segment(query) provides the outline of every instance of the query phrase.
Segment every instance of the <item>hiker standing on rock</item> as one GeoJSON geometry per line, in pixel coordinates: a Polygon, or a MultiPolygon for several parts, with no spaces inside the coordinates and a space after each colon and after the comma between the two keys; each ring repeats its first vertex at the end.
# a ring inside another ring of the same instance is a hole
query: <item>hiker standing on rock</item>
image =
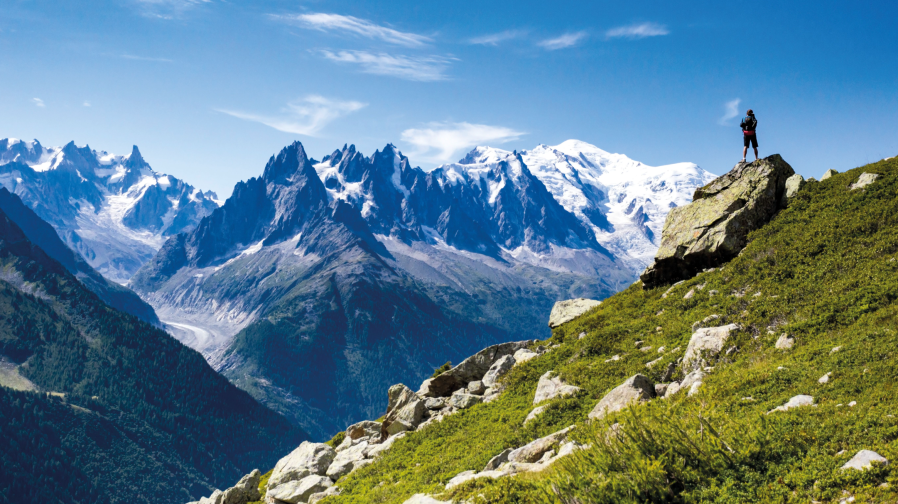
{"type": "Polygon", "coordinates": [[[754,114],[752,109],[747,109],[747,116],[743,118],[740,124],[743,131],[744,139],[744,145],[742,162],[746,162],[746,154],[750,143],[753,148],[756,162],[758,159],[758,144],[756,132],[756,129],[758,122],[754,114]]]}

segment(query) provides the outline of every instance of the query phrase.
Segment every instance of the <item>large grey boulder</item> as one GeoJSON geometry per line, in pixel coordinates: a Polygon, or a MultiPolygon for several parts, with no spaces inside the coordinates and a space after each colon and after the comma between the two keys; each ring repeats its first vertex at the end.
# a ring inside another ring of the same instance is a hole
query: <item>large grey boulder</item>
{"type": "Polygon", "coordinates": [[[890,462],[886,458],[871,450],[860,450],[855,456],[840,468],[842,470],[852,469],[857,470],[864,470],[871,467],[874,463],[886,465],[890,462]]]}
{"type": "Polygon", "coordinates": [[[551,310],[549,322],[548,324],[550,328],[555,328],[580,316],[591,309],[601,304],[601,301],[583,298],[572,299],[556,302],[551,310]]]}
{"type": "Polygon", "coordinates": [[[249,474],[242,477],[236,485],[222,492],[216,504],[245,504],[251,501],[256,501],[260,499],[261,495],[258,488],[261,477],[261,473],[257,468],[249,474]]]}
{"type": "Polygon", "coordinates": [[[365,459],[366,452],[370,444],[364,441],[338,453],[326,471],[326,475],[332,479],[336,480],[354,470],[356,463],[365,459]]]}
{"type": "Polygon", "coordinates": [[[311,495],[308,500],[308,504],[314,504],[327,497],[341,494],[340,493],[340,488],[336,486],[329,487],[323,492],[316,493],[311,495]]]}
{"type": "Polygon", "coordinates": [[[855,190],[860,189],[867,186],[871,184],[881,176],[878,174],[865,172],[861,174],[861,175],[857,181],[849,186],[849,190],[855,190]]]}
{"type": "Polygon", "coordinates": [[[513,449],[509,448],[502,451],[502,452],[490,459],[484,468],[484,471],[496,470],[504,463],[508,461],[508,458],[513,449]]]}
{"type": "Polygon", "coordinates": [[[732,333],[739,330],[740,326],[736,324],[729,324],[724,326],[704,328],[699,329],[692,335],[683,358],[682,365],[683,370],[687,372],[703,367],[708,360],[712,360],[718,356],[723,349],[724,345],[732,333]]]}
{"type": "Polygon", "coordinates": [[[306,503],[311,495],[322,492],[333,485],[333,481],[325,476],[311,475],[299,480],[290,481],[269,489],[267,493],[266,499],[285,502],[289,504],[306,503]]]}
{"type": "Polygon", "coordinates": [[[458,393],[451,396],[448,402],[449,406],[458,409],[465,409],[480,403],[483,401],[483,397],[478,395],[463,393],[458,393]]]}
{"type": "Polygon", "coordinates": [[[426,408],[425,403],[414,391],[402,384],[392,385],[388,392],[388,409],[381,426],[382,439],[399,432],[414,430],[421,421],[426,408]]]}
{"type": "Polygon", "coordinates": [[[523,341],[504,343],[488,347],[469,357],[456,366],[434,378],[429,379],[424,382],[418,393],[425,397],[447,397],[453,392],[466,386],[470,381],[482,380],[493,364],[499,359],[507,355],[513,355],[516,351],[526,347],[531,341],[523,341]]]}
{"type": "Polygon", "coordinates": [[[483,384],[487,387],[493,387],[498,383],[498,379],[514,367],[516,361],[514,355],[505,355],[494,362],[482,379],[483,384]]]}
{"type": "Polygon", "coordinates": [[[269,490],[289,481],[297,481],[311,475],[324,475],[336,455],[335,449],[323,443],[314,443],[306,441],[302,443],[292,452],[277,462],[268,483],[269,490]]]}
{"type": "Polygon", "coordinates": [[[650,379],[640,374],[633,376],[604,396],[588,415],[589,419],[601,419],[609,413],[618,411],[632,404],[648,401],[655,396],[654,385],[650,379]]]}
{"type": "Polygon", "coordinates": [[[739,163],[729,172],[696,191],[692,203],[671,209],[666,219],[659,248],[653,265],[646,269],[640,277],[646,289],[668,284],[693,277],[704,269],[717,266],[733,258],[745,247],[749,233],[770,221],[782,205],[787,179],[795,173],[780,155],[776,154],[752,163],[739,163]]]}
{"type": "Polygon", "coordinates": [[[806,182],[802,175],[798,174],[794,174],[786,180],[785,189],[781,203],[781,207],[786,207],[788,204],[788,200],[794,197],[804,186],[806,182]]]}
{"type": "Polygon", "coordinates": [[[346,430],[346,437],[354,440],[365,437],[372,438],[376,438],[381,435],[382,423],[380,422],[365,420],[349,426],[346,430]]]}
{"type": "Polygon", "coordinates": [[[548,400],[558,397],[573,395],[582,390],[578,387],[567,384],[558,377],[553,376],[553,371],[549,371],[540,377],[533,401],[534,405],[542,402],[548,400]]]}

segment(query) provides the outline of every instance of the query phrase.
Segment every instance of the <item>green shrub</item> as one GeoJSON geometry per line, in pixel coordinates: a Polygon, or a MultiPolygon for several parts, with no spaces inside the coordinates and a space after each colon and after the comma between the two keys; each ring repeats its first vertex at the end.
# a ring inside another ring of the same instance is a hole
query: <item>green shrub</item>
{"type": "Polygon", "coordinates": [[[448,361],[436,369],[435,368],[432,378],[435,378],[445,372],[452,368],[452,364],[451,361],[448,361]]]}

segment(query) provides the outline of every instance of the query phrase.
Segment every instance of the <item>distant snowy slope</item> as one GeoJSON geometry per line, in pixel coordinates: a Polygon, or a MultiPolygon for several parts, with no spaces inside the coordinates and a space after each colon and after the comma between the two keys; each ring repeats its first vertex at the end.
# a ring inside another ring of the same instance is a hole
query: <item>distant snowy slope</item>
{"type": "MultiPolygon", "coordinates": [[[[640,270],[652,261],[666,216],[670,209],[690,202],[695,188],[705,185],[717,177],[692,163],[682,163],[653,167],[633,160],[622,154],[611,154],[593,145],[577,140],[568,140],[557,146],[542,145],[518,153],[529,171],[540,180],[564,209],[572,213],[593,231],[598,242],[620,258],[629,261],[633,270],[640,270]]],[[[515,158],[513,153],[490,147],[476,147],[459,162],[438,167],[451,181],[473,176],[482,177],[501,162],[515,158]]]]}
{"type": "Polygon", "coordinates": [[[201,191],[169,175],[156,173],[143,158],[135,145],[129,155],[121,156],[77,146],[72,142],[62,147],[45,148],[37,140],[30,142],[9,138],[0,140],[0,185],[17,195],[43,219],[52,224],[69,247],[77,251],[96,269],[106,277],[120,283],[126,282],[141,265],[153,256],[169,236],[192,229],[205,216],[218,207],[214,193],[201,191]]]}

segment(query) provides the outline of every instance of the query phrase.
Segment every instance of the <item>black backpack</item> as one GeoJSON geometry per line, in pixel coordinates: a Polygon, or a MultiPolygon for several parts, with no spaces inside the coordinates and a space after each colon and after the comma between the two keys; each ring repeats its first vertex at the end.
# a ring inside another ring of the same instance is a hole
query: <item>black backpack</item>
{"type": "Polygon", "coordinates": [[[754,131],[756,128],[758,123],[756,118],[753,116],[746,116],[742,121],[740,125],[744,131],[754,131]]]}

